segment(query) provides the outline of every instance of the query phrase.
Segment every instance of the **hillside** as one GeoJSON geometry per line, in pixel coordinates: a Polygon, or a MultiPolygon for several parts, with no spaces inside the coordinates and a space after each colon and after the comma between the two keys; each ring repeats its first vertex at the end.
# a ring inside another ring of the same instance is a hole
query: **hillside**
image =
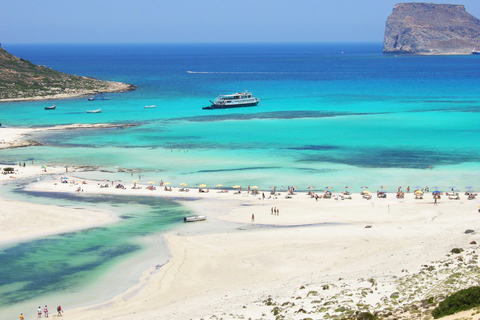
{"type": "Polygon", "coordinates": [[[475,47],[480,48],[480,20],[465,11],[465,7],[461,5],[422,3],[401,3],[394,6],[392,14],[387,18],[385,33],[383,51],[385,53],[441,54],[470,54],[475,47]]]}
{"type": "Polygon", "coordinates": [[[109,92],[122,92],[134,90],[135,86],[123,83],[106,81],[102,81],[91,78],[67,74],[53,70],[44,66],[36,65],[27,60],[22,59],[8,53],[4,49],[0,48],[0,101],[40,100],[63,99],[109,92]]]}

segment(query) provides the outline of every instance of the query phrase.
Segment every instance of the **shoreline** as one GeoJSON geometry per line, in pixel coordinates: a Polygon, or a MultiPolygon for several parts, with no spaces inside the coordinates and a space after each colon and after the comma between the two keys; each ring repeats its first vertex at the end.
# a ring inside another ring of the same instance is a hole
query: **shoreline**
{"type": "MultiPolygon", "coordinates": [[[[0,99],[0,103],[16,102],[39,101],[57,100],[72,99],[84,97],[106,93],[121,93],[136,90],[137,86],[129,84],[120,82],[108,81],[102,81],[110,86],[107,88],[100,88],[93,90],[82,90],[78,89],[74,90],[70,90],[73,92],[56,94],[52,95],[42,96],[27,97],[23,98],[0,99]]],[[[84,78],[93,79],[93,78],[84,77],[84,78]]]]}
{"type": "Polygon", "coordinates": [[[42,146],[42,144],[34,140],[25,139],[32,133],[59,130],[69,130],[92,129],[125,128],[136,126],[138,124],[113,124],[105,123],[89,124],[75,123],[77,124],[64,125],[60,125],[44,127],[23,128],[13,127],[5,128],[7,127],[0,127],[0,132],[1,136],[0,143],[0,149],[7,149],[32,146],[42,146]]]}
{"type": "MultiPolygon", "coordinates": [[[[131,189],[134,183],[127,183],[127,189],[100,188],[102,181],[86,180],[86,184],[59,183],[63,168],[52,169],[55,175],[29,185],[28,190],[76,193],[76,188],[81,187],[84,194],[101,194],[155,196],[171,198],[197,214],[208,214],[208,221],[185,225],[186,229],[205,228],[211,232],[186,234],[168,233],[166,239],[172,258],[157,271],[153,265],[143,273],[136,285],[112,300],[96,305],[65,311],[70,319],[88,319],[99,316],[104,319],[139,319],[156,317],[174,319],[200,319],[211,315],[226,319],[259,318],[261,314],[272,315],[273,308],[290,318],[301,309],[315,318],[320,317],[319,300],[330,305],[326,309],[334,320],[338,308],[357,308],[358,303],[374,307],[382,301],[385,308],[395,299],[382,300],[398,291],[398,283],[402,280],[411,282],[415,287],[436,288],[440,280],[449,251],[455,247],[465,248],[464,260],[472,259],[472,250],[478,249],[478,245],[468,245],[471,240],[480,241],[478,234],[464,234],[465,228],[479,229],[478,214],[479,199],[468,200],[462,195],[460,200],[450,200],[443,197],[436,206],[428,193],[423,200],[415,200],[412,193],[405,194],[405,199],[396,199],[390,192],[385,199],[362,199],[358,193],[352,193],[352,200],[314,199],[307,196],[305,192],[298,192],[291,200],[281,196],[264,200],[253,195],[218,192],[212,188],[209,193],[199,193],[197,188],[181,193],[177,187],[171,191],[142,189],[131,189]],[[251,226],[228,233],[215,226],[224,222],[251,226]],[[429,277],[422,277],[422,265],[435,265],[429,277]],[[279,215],[271,215],[272,205],[282,210],[279,215]],[[255,227],[256,224],[274,226],[269,228],[255,227]],[[331,221],[339,224],[315,225],[331,221]],[[189,308],[180,308],[188,302],[189,308]],[[251,222],[252,212],[256,221],[251,222]],[[188,201],[192,197],[198,201],[188,201]]],[[[413,319],[413,314],[399,311],[403,306],[423,298],[423,292],[412,293],[406,288],[399,292],[402,302],[394,306],[393,315],[400,319],[413,319]]],[[[39,167],[32,166],[25,172],[19,172],[18,176],[43,174],[39,167]]],[[[450,276],[460,269],[455,256],[448,258],[452,264],[450,276]]],[[[464,285],[472,283],[471,276],[465,274],[464,285]]],[[[7,182],[14,179],[3,177],[7,182]]]]}

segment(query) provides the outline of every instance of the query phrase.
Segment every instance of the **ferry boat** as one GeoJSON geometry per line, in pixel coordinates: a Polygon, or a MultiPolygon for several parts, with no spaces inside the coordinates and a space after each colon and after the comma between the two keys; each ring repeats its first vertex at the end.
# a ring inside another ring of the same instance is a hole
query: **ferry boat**
{"type": "Polygon", "coordinates": [[[248,107],[255,106],[259,103],[260,99],[253,97],[252,93],[246,91],[244,92],[236,93],[229,95],[221,95],[216,98],[214,102],[211,101],[211,106],[201,108],[205,110],[214,109],[223,109],[243,107],[248,107]]]}

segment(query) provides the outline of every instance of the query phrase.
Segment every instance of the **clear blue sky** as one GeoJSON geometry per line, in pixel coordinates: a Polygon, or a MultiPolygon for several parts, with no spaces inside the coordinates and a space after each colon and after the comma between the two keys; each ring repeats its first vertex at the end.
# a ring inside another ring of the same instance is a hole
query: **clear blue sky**
{"type": "MultiPolygon", "coordinates": [[[[259,0],[165,0],[161,1],[145,0],[15,0],[2,2],[0,25],[2,43],[124,43],[189,42],[347,42],[357,41],[382,42],[386,18],[391,14],[393,6],[402,1],[386,0],[259,0]]],[[[453,3],[466,5],[466,11],[480,19],[480,0],[462,0],[462,2],[438,1],[434,3],[453,3]]]]}

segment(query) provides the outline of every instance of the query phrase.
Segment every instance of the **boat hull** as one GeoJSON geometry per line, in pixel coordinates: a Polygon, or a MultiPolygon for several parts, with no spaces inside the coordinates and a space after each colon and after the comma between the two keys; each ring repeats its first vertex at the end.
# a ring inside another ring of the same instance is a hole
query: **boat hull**
{"type": "Polygon", "coordinates": [[[57,107],[56,106],[52,106],[50,107],[46,107],[43,109],[48,110],[53,110],[57,107]]]}
{"type": "Polygon", "coordinates": [[[260,101],[257,101],[255,102],[243,104],[238,104],[220,105],[213,105],[206,107],[201,108],[204,110],[221,109],[242,108],[240,107],[250,107],[257,106],[259,102],[260,101]]]}
{"type": "Polygon", "coordinates": [[[190,217],[184,217],[184,222],[193,222],[202,221],[206,220],[206,216],[192,216],[190,217]]]}

